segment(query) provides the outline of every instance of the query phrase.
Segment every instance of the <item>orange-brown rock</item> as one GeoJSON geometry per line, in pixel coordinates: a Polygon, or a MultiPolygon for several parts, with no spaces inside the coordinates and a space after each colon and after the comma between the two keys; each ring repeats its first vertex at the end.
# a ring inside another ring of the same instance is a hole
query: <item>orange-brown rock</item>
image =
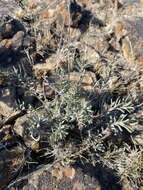
{"type": "Polygon", "coordinates": [[[77,72],[71,72],[69,75],[69,77],[67,79],[72,83],[77,85],[78,83],[82,88],[83,90],[88,91],[93,90],[94,83],[95,81],[95,77],[94,73],[90,72],[86,72],[86,73],[80,76],[81,75],[77,72]]]}
{"type": "Polygon", "coordinates": [[[51,59],[47,59],[45,63],[41,64],[37,64],[33,66],[33,70],[35,75],[37,79],[41,79],[45,77],[44,76],[47,74],[51,74],[56,68],[56,64],[55,59],[49,58],[51,59]]]}
{"type": "Polygon", "coordinates": [[[115,34],[118,41],[123,37],[126,35],[127,31],[125,29],[125,24],[121,21],[117,21],[115,27],[115,34]]]}
{"type": "Polygon", "coordinates": [[[27,5],[29,9],[33,9],[37,8],[39,1],[40,0],[29,0],[28,3],[28,5],[27,5]]]}
{"type": "Polygon", "coordinates": [[[56,12],[55,9],[46,9],[48,10],[43,10],[40,14],[40,18],[43,19],[48,19],[52,18],[53,19],[55,15],[56,12]]]}
{"type": "Polygon", "coordinates": [[[92,85],[93,84],[93,80],[95,76],[94,73],[90,72],[86,72],[86,73],[80,76],[81,75],[77,72],[72,72],[71,74],[70,72],[69,79],[71,82],[79,82],[81,80],[83,84],[88,85],[92,85]]]}
{"type": "Polygon", "coordinates": [[[60,165],[56,166],[54,166],[54,167],[51,173],[52,173],[52,176],[58,178],[56,179],[61,180],[63,178],[68,178],[72,180],[75,176],[76,172],[76,171],[73,167],[67,166],[64,167],[60,165]]]}
{"type": "MultiPolygon", "coordinates": [[[[52,19],[51,20],[56,22],[57,27],[62,29],[64,26],[69,27],[77,28],[82,17],[82,9],[80,5],[79,3],[78,5],[78,1],[70,1],[70,3],[64,0],[60,2],[53,7],[54,6],[50,6],[53,8],[45,8],[44,10],[40,11],[40,15],[39,13],[40,18],[41,18],[48,21],[48,20],[52,19]]],[[[48,2],[47,3],[48,5],[48,2]]]]}
{"type": "Polygon", "coordinates": [[[43,79],[45,75],[49,75],[53,74],[55,70],[59,68],[64,68],[62,69],[68,70],[66,69],[72,70],[73,66],[72,63],[68,63],[69,61],[65,55],[60,52],[61,53],[55,54],[56,55],[50,57],[46,59],[44,63],[34,65],[33,68],[34,75],[35,75],[37,79],[43,79]]]}

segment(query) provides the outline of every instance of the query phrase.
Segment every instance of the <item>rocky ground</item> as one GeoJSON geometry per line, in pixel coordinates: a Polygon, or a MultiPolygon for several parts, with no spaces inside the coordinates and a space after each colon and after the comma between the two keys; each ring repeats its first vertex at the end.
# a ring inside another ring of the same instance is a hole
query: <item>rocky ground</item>
{"type": "Polygon", "coordinates": [[[0,7],[0,189],[9,190],[112,190],[143,190],[143,185],[143,0],[68,0],[0,0],[0,7]]]}

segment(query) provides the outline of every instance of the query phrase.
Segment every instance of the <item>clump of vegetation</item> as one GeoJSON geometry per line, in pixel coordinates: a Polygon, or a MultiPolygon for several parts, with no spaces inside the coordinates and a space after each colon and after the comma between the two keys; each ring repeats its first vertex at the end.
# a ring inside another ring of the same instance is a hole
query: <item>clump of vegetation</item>
{"type": "Polygon", "coordinates": [[[143,170],[142,166],[143,162],[143,155],[142,148],[140,149],[135,148],[131,150],[131,148],[127,145],[126,144],[121,148],[119,148],[115,147],[113,151],[110,150],[106,152],[103,158],[101,158],[102,162],[107,166],[110,168],[114,169],[120,177],[121,182],[126,183],[126,188],[130,189],[131,188],[137,188],[142,186],[142,174],[143,170]],[[123,157],[119,157],[120,154],[123,157]]]}
{"type": "MultiPolygon", "coordinates": [[[[141,117],[140,113],[142,110],[142,105],[137,97],[133,98],[128,92],[128,86],[122,91],[122,86],[114,91],[111,86],[109,87],[108,85],[116,75],[113,68],[107,65],[107,70],[100,73],[100,79],[97,79],[92,91],[88,94],[83,92],[81,88],[82,79],[73,85],[65,76],[67,75],[67,71],[60,73],[64,79],[57,83],[54,88],[56,89],[57,93],[51,102],[45,98],[43,108],[45,111],[44,118],[44,122],[42,125],[46,127],[47,133],[44,140],[48,141],[48,145],[45,149],[43,156],[47,158],[53,156],[55,161],[59,161],[63,164],[72,164],[77,162],[80,160],[84,163],[91,163],[94,165],[101,163],[114,170],[121,179],[121,183],[126,179],[132,187],[140,187],[142,178],[142,148],[140,145],[134,144],[133,135],[141,121],[141,117]],[[108,69],[109,73],[106,73],[108,69]],[[108,74],[112,72],[112,75],[108,74]]],[[[81,76],[85,73],[86,66],[85,69],[78,71],[81,76]]],[[[121,78],[117,83],[121,84],[121,78]]],[[[59,71],[56,72],[59,76],[59,71]]]]}
{"type": "MultiPolygon", "coordinates": [[[[93,65],[84,54],[82,38],[82,31],[81,38],[72,38],[69,32],[69,28],[63,24],[60,31],[55,19],[50,26],[42,27],[46,24],[40,20],[40,15],[36,15],[36,10],[34,13],[34,19],[29,18],[29,12],[24,11],[26,15],[21,20],[27,24],[29,28],[29,34],[37,40],[36,45],[31,52],[27,47],[24,51],[31,70],[30,74],[26,72],[26,66],[21,65],[14,67],[10,70],[10,79],[9,86],[13,81],[15,82],[17,110],[26,110],[28,125],[26,134],[27,136],[24,140],[14,133],[21,141],[28,150],[28,159],[32,160],[37,159],[40,164],[43,160],[52,164],[59,162],[65,165],[69,165],[76,164],[80,162],[84,164],[89,163],[94,166],[101,165],[113,170],[120,179],[122,184],[127,182],[132,189],[140,189],[143,185],[143,141],[135,143],[136,134],[143,132],[140,128],[143,124],[143,98],[142,79],[141,71],[136,70],[122,61],[122,57],[119,52],[113,51],[112,53],[108,50],[104,52],[95,51],[97,59],[93,65]],[[35,151],[23,141],[30,138],[38,144],[35,151]],[[54,55],[52,62],[54,69],[44,68],[42,73],[40,69],[43,64],[49,66],[47,61],[54,55]],[[34,73],[33,68],[36,64],[40,66],[39,79],[34,73]]],[[[22,7],[27,7],[27,0],[20,1],[22,7]]],[[[88,14],[88,11],[83,9],[80,13],[88,14]]],[[[90,28],[90,22],[86,25],[90,28]]],[[[82,20],[80,20],[81,25],[83,26],[82,20]]],[[[81,18],[85,16],[81,15],[81,18]]]]}

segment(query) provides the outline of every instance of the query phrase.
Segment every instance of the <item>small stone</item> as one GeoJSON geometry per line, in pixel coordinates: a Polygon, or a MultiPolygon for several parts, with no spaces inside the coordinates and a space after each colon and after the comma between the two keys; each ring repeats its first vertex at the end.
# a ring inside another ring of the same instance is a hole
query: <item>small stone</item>
{"type": "Polygon", "coordinates": [[[27,115],[25,116],[23,116],[17,119],[15,123],[14,128],[13,128],[15,133],[20,136],[23,137],[24,135],[24,133],[26,129],[27,123],[26,125],[27,119],[27,115]]]}
{"type": "Polygon", "coordinates": [[[73,167],[64,167],[63,169],[63,173],[64,177],[70,178],[71,180],[75,177],[76,171],[73,167]]]}
{"type": "Polygon", "coordinates": [[[5,103],[1,101],[0,102],[0,114],[4,116],[10,116],[12,114],[13,110],[11,107],[10,107],[5,103]]]}
{"type": "Polygon", "coordinates": [[[27,114],[23,116],[18,118],[15,123],[13,129],[16,134],[22,138],[26,146],[32,149],[32,150],[37,152],[40,148],[40,143],[39,145],[40,139],[40,129],[37,129],[36,126],[30,124],[32,123],[30,123],[32,116],[33,118],[33,115],[27,114]]]}
{"type": "Polygon", "coordinates": [[[20,31],[16,33],[11,40],[12,45],[11,45],[13,50],[17,51],[18,49],[22,47],[24,38],[24,34],[25,35],[23,31],[20,31]]]}
{"type": "Polygon", "coordinates": [[[37,64],[33,66],[33,70],[35,75],[37,79],[43,79],[45,75],[51,73],[55,68],[55,64],[50,63],[52,64],[50,64],[45,63],[41,64],[37,64]]]}
{"type": "Polygon", "coordinates": [[[5,32],[9,33],[12,32],[12,24],[8,23],[5,25],[5,32]]]}
{"type": "Polygon", "coordinates": [[[55,9],[47,9],[49,10],[45,10],[40,13],[40,19],[48,19],[52,18],[53,19],[55,15],[55,11],[56,13],[55,9]]]}
{"type": "Polygon", "coordinates": [[[16,106],[15,98],[15,94],[14,89],[9,88],[7,87],[3,87],[0,92],[0,114],[6,117],[10,116],[13,112],[16,106]]]}
{"type": "Polygon", "coordinates": [[[71,72],[68,78],[67,78],[71,83],[75,84],[79,84],[80,81],[81,87],[82,89],[86,91],[90,91],[93,90],[95,79],[96,81],[95,77],[95,74],[91,72],[87,72],[82,76],[80,76],[78,72],[71,72]]]}
{"type": "Polygon", "coordinates": [[[54,178],[55,176],[57,180],[61,180],[63,177],[63,168],[54,168],[51,173],[52,173],[52,175],[54,178]]]}
{"type": "Polygon", "coordinates": [[[117,39],[118,42],[122,37],[124,37],[125,36],[127,32],[124,27],[125,27],[123,22],[119,21],[117,21],[115,25],[115,35],[117,39]]]}
{"type": "Polygon", "coordinates": [[[26,6],[29,10],[30,12],[31,10],[34,11],[39,8],[40,5],[42,4],[42,5],[46,3],[46,4],[50,3],[48,1],[50,0],[41,0],[43,1],[39,0],[27,0],[26,5],[26,6]]]}
{"type": "Polygon", "coordinates": [[[56,63],[57,61],[57,57],[55,56],[51,56],[51,57],[45,60],[45,63],[37,64],[33,66],[33,71],[37,79],[40,79],[45,78],[43,77],[47,74],[51,74],[56,70],[54,69],[58,68],[58,64],[56,63]]]}
{"type": "Polygon", "coordinates": [[[40,148],[40,144],[37,142],[33,142],[31,145],[31,149],[36,152],[38,152],[40,148]]]}

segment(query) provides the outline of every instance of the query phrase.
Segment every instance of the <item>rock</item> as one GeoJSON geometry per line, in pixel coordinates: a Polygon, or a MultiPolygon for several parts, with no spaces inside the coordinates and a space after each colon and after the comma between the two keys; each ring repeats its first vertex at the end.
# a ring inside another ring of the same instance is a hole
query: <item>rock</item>
{"type": "Polygon", "coordinates": [[[22,137],[24,137],[24,132],[25,134],[26,129],[28,126],[28,116],[26,115],[24,116],[23,116],[17,119],[15,123],[14,128],[13,128],[16,134],[22,137]]]}
{"type": "Polygon", "coordinates": [[[18,110],[18,101],[19,101],[23,100],[24,94],[24,88],[22,88],[15,85],[16,81],[14,80],[9,79],[9,81],[7,76],[7,78],[7,82],[6,82],[2,85],[0,87],[0,114],[7,118],[15,113],[15,110],[19,111],[18,110]]]}
{"type": "Polygon", "coordinates": [[[82,10],[80,5],[75,2],[77,1],[70,1],[70,3],[69,5],[66,1],[62,1],[55,6],[54,9],[46,9],[40,12],[40,18],[47,19],[49,19],[50,21],[51,17],[53,22],[55,20],[59,28],[63,27],[64,26],[78,27],[79,21],[81,20],[82,14],[82,10]],[[69,11],[70,9],[70,13],[69,11]]]}
{"type": "Polygon", "coordinates": [[[40,19],[51,19],[52,17],[52,20],[55,16],[55,10],[53,9],[47,9],[49,10],[45,10],[40,13],[40,19]]]}
{"type": "MultiPolygon", "coordinates": [[[[68,66],[68,69],[72,70],[72,68],[73,66],[70,67],[70,63],[67,62],[70,60],[67,60],[68,55],[67,57],[64,53],[57,53],[59,54],[55,54],[46,59],[44,63],[36,64],[33,66],[33,70],[34,74],[35,75],[37,79],[43,79],[46,75],[50,76],[49,75],[55,74],[54,73],[58,68],[62,68],[66,70],[68,66]]],[[[72,52],[72,54],[75,54],[75,52],[72,52]]],[[[74,60],[74,55],[73,58],[74,60]]]]}
{"type": "Polygon", "coordinates": [[[21,50],[25,44],[24,42],[24,38],[26,33],[25,29],[22,23],[19,21],[8,15],[3,15],[5,16],[0,16],[0,53],[0,66],[4,67],[8,65],[10,65],[10,63],[15,64],[16,64],[18,59],[19,59],[19,55],[20,51],[18,50],[21,50]]]}
{"type": "Polygon", "coordinates": [[[44,83],[43,81],[44,90],[44,94],[46,99],[51,100],[53,100],[54,99],[56,95],[58,95],[57,91],[56,93],[55,82],[56,82],[55,79],[53,80],[52,81],[50,76],[44,83]]]}
{"type": "Polygon", "coordinates": [[[11,40],[12,42],[11,46],[12,50],[16,51],[20,48],[22,48],[23,44],[24,36],[24,32],[22,31],[20,31],[16,33],[11,40]]]}
{"type": "Polygon", "coordinates": [[[55,60],[54,61],[51,57],[50,59],[47,59],[46,63],[41,64],[37,64],[33,66],[33,70],[35,75],[37,79],[42,79],[46,74],[50,74],[56,69],[56,65],[55,60]]]}
{"type": "MultiPolygon", "coordinates": [[[[21,190],[48,190],[46,189],[51,190],[57,189],[60,190],[66,189],[64,188],[71,190],[81,190],[79,189],[77,189],[77,187],[81,187],[81,189],[86,189],[93,190],[91,189],[97,190],[101,190],[101,187],[97,179],[86,174],[81,170],[83,169],[76,169],[72,168],[72,174],[74,170],[74,178],[67,177],[63,175],[63,176],[64,177],[59,180],[57,180],[57,178],[52,176],[53,172],[52,173],[53,167],[47,166],[48,169],[44,168],[42,168],[36,171],[31,174],[29,174],[27,181],[28,183],[22,186],[21,190]]],[[[17,187],[21,187],[18,184],[14,186],[17,187]]],[[[55,170],[55,174],[56,176],[58,175],[55,170]]],[[[12,186],[11,189],[9,190],[12,190],[12,186]]],[[[68,174],[69,176],[69,171],[68,174]]]]}
{"type": "Polygon", "coordinates": [[[10,116],[12,114],[13,110],[11,107],[10,107],[5,103],[1,101],[0,102],[0,115],[5,116],[10,116]]]}
{"type": "Polygon", "coordinates": [[[6,117],[10,116],[13,112],[16,107],[15,96],[15,92],[13,88],[3,87],[4,88],[0,87],[1,88],[0,95],[0,115],[2,115],[6,117]]]}
{"type": "Polygon", "coordinates": [[[39,0],[29,0],[31,1],[28,0],[27,4],[29,5],[27,5],[29,9],[36,9],[39,3],[39,0]]]}
{"type": "Polygon", "coordinates": [[[13,124],[16,120],[18,118],[26,114],[26,110],[22,109],[24,110],[16,111],[9,116],[5,118],[3,118],[0,122],[0,128],[2,128],[6,125],[8,125],[13,124]]]}
{"type": "Polygon", "coordinates": [[[0,17],[3,15],[7,15],[14,16],[15,14],[15,9],[16,11],[19,7],[18,2],[17,4],[15,0],[3,0],[1,1],[0,2],[0,17]]]}
{"type": "Polygon", "coordinates": [[[95,74],[91,72],[85,72],[83,76],[82,74],[81,77],[78,72],[71,72],[67,78],[72,84],[76,85],[80,85],[81,88],[86,91],[90,91],[93,90],[95,80],[96,80],[95,78],[95,74]]]}
{"type": "Polygon", "coordinates": [[[95,77],[94,73],[90,72],[86,72],[86,73],[80,76],[78,72],[71,72],[69,75],[69,79],[71,82],[75,82],[75,83],[80,81],[80,79],[82,83],[86,85],[92,85],[93,83],[94,77],[95,77]]]}
{"type": "Polygon", "coordinates": [[[18,172],[23,165],[24,163],[24,149],[23,149],[20,147],[15,147],[9,150],[7,149],[6,148],[1,151],[0,152],[0,183],[0,189],[2,189],[7,186],[12,179],[14,179],[18,173],[18,172]]]}
{"type": "Polygon", "coordinates": [[[96,29],[91,27],[90,27],[88,32],[83,35],[80,40],[81,44],[81,48],[79,47],[83,52],[83,54],[84,58],[83,58],[88,64],[93,63],[91,64],[95,64],[96,62],[99,58],[99,54],[101,54],[101,55],[108,50],[109,46],[108,42],[105,35],[101,33],[101,31],[94,30],[96,29]]]}
{"type": "Polygon", "coordinates": [[[58,179],[56,180],[61,180],[63,178],[68,178],[72,180],[73,179],[74,179],[76,172],[74,168],[69,166],[64,166],[66,167],[61,166],[59,163],[54,166],[53,167],[52,171],[51,172],[52,176],[56,178],[58,179]]]}
{"type": "MultiPolygon", "coordinates": [[[[57,30],[63,30],[63,25],[65,30],[66,27],[66,29],[70,27],[73,28],[80,28],[80,30],[87,29],[90,22],[93,18],[92,12],[85,8],[84,3],[83,3],[76,1],[72,1],[68,2],[64,0],[55,5],[53,2],[46,2],[46,4],[50,4],[52,6],[47,6],[49,7],[43,10],[44,9],[42,9],[39,14],[39,18],[44,20],[45,22],[47,21],[50,23],[55,23],[56,25],[57,30]]],[[[92,3],[87,3],[90,4],[92,3]]]]}
{"type": "Polygon", "coordinates": [[[78,1],[72,1],[68,2],[63,0],[57,4],[58,3],[50,2],[51,3],[46,2],[48,8],[43,9],[41,8],[37,8],[37,13],[36,11],[35,16],[38,15],[39,17],[39,21],[37,22],[39,30],[42,34],[41,36],[39,35],[37,40],[37,48],[38,52],[43,52],[45,51],[49,53],[55,53],[58,48],[60,43],[65,43],[66,41],[69,37],[73,40],[74,39],[78,40],[83,33],[87,30],[90,24],[90,22],[95,25],[97,24],[99,26],[104,24],[99,20],[100,19],[95,18],[91,11],[85,8],[82,4],[78,4],[78,1]],[[65,38],[64,42],[61,41],[65,38]]]}
{"type": "Polygon", "coordinates": [[[126,19],[122,19],[122,20],[117,22],[115,26],[115,35],[118,41],[120,40],[122,45],[121,46],[122,51],[125,58],[129,63],[136,63],[142,65],[143,65],[143,48],[142,50],[143,44],[143,32],[142,34],[143,26],[143,19],[141,18],[130,18],[126,19]]]}
{"type": "Polygon", "coordinates": [[[0,53],[11,51],[12,53],[12,51],[16,51],[21,48],[22,48],[23,44],[24,36],[24,32],[22,31],[17,32],[11,39],[5,39],[0,42],[1,47],[0,48],[0,53]]]}
{"type": "Polygon", "coordinates": [[[5,39],[9,38],[8,39],[13,37],[18,31],[22,31],[25,32],[25,29],[21,22],[19,20],[15,19],[14,18],[9,16],[10,15],[3,15],[5,16],[1,16],[0,19],[1,19],[0,24],[0,39],[5,39]]]}
{"type": "Polygon", "coordinates": [[[26,146],[30,148],[34,151],[38,151],[40,147],[39,148],[40,136],[40,129],[39,129],[35,126],[32,123],[31,118],[32,120],[32,115],[28,114],[25,115],[17,119],[14,125],[13,129],[16,134],[22,138],[26,146]]]}
{"type": "Polygon", "coordinates": [[[0,47],[1,45],[0,49],[0,53],[2,53],[11,48],[12,44],[12,40],[10,39],[3,39],[0,43],[0,47]]]}

